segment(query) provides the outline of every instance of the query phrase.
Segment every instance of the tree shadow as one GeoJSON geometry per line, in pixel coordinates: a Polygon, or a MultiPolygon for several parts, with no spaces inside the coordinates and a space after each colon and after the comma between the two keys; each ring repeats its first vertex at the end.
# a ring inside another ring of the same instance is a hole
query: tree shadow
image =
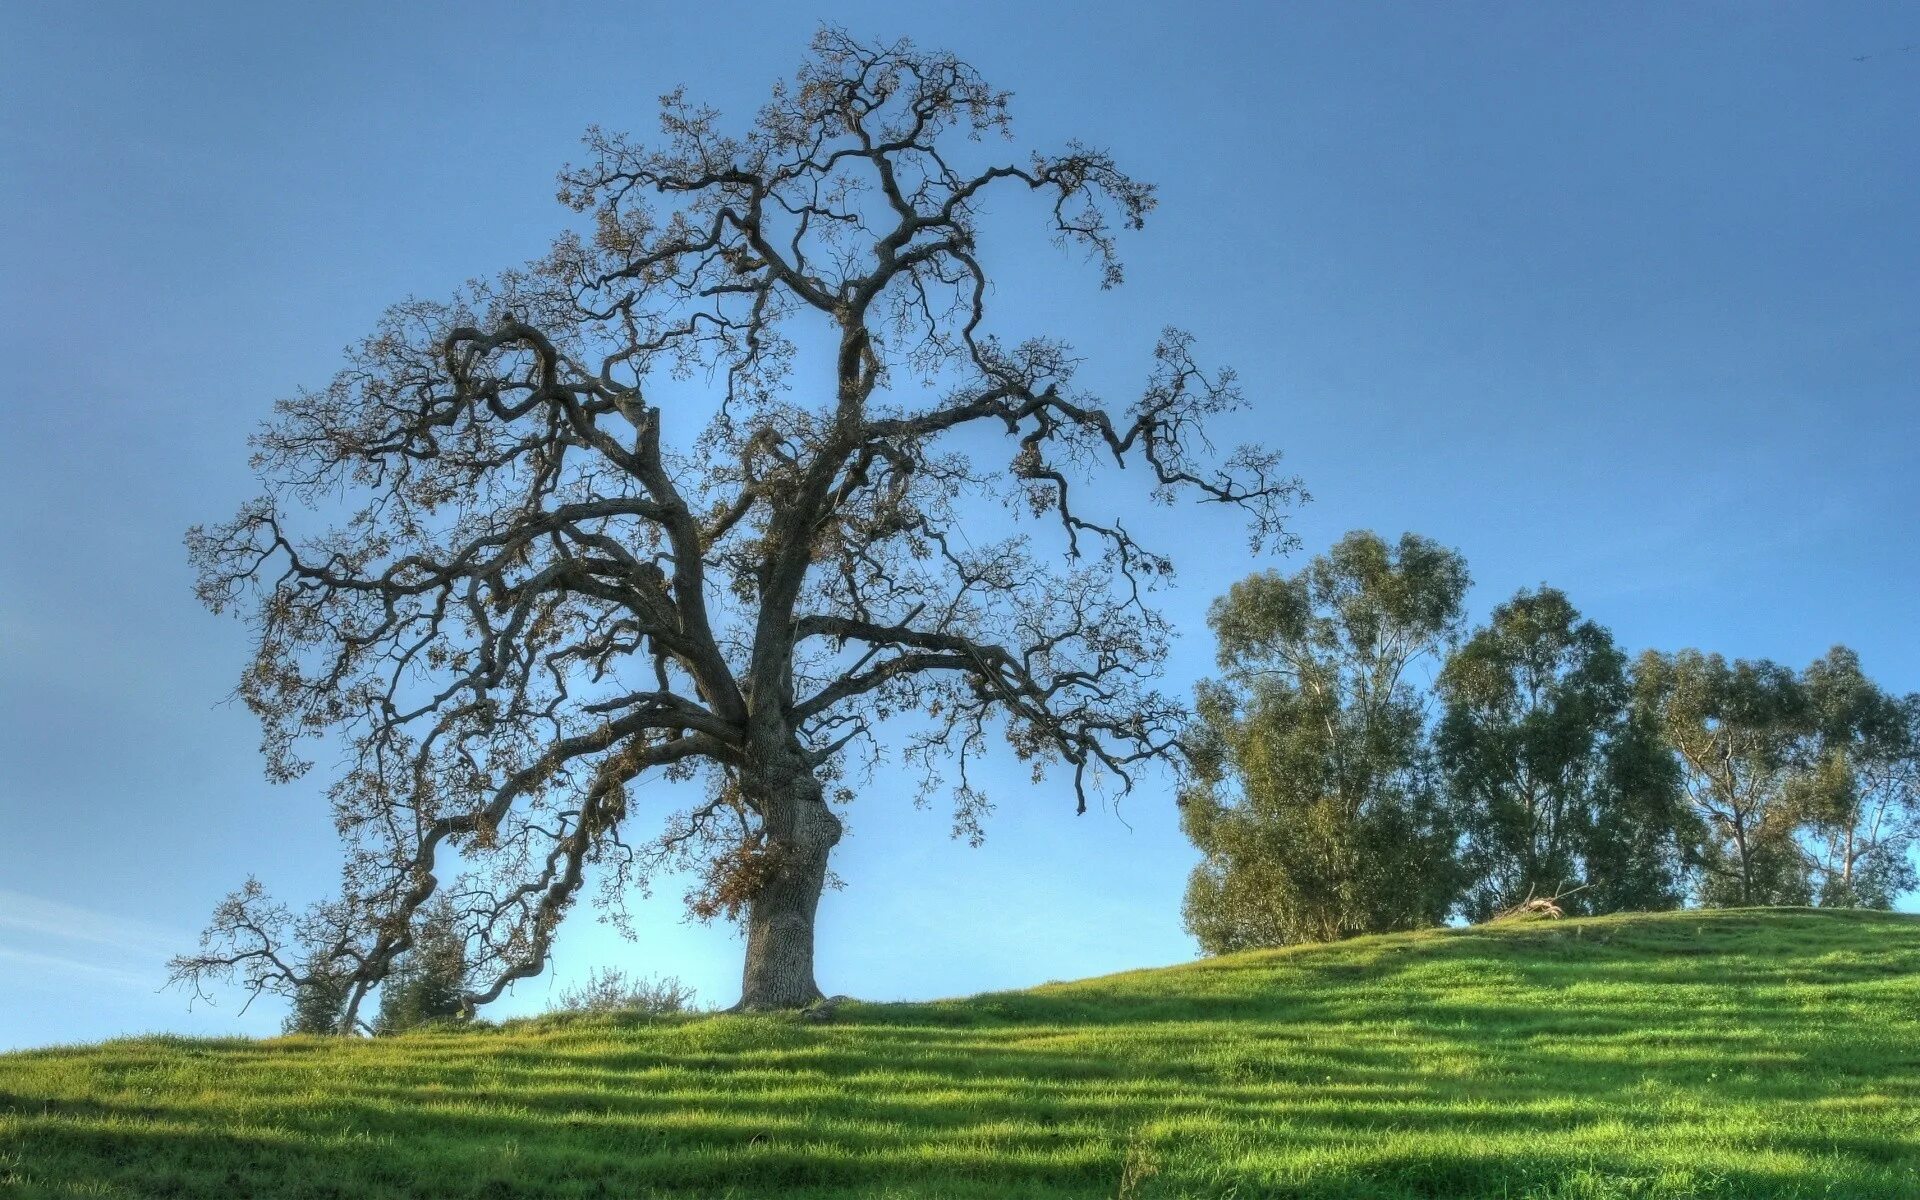
{"type": "Polygon", "coordinates": [[[1133,1196],[1506,1196],[1554,1200],[1671,1196],[1920,1196],[1920,1030],[1912,937],[1825,944],[1826,918],[1773,921],[1713,917],[1720,954],[1662,954],[1667,923],[1480,932],[1265,955],[933,1005],[844,1005],[833,1023],[722,1016],[654,1023],[566,1022],[335,1045],[299,1039],[209,1046],[158,1039],[0,1059],[0,1182],[27,1180],[22,1195],[228,1196],[237,1178],[262,1196],[1115,1196],[1124,1177],[1133,1196]],[[1784,936],[1821,966],[1768,971],[1784,936]]]}

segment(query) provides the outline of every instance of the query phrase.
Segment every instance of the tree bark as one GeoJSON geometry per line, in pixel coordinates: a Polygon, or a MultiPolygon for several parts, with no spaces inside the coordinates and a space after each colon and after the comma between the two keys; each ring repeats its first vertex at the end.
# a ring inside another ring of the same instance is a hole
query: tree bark
{"type": "Polygon", "coordinates": [[[1736,821],[1734,828],[1741,880],[1742,906],[1753,906],[1753,877],[1744,821],[1736,821]]]}
{"type": "Polygon", "coordinates": [[[764,822],[772,870],[748,904],[746,953],[739,1011],[769,1011],[804,1007],[824,998],[814,975],[815,923],[831,850],[841,837],[842,823],[826,804],[822,789],[809,770],[789,768],[783,775],[753,789],[764,822]]]}

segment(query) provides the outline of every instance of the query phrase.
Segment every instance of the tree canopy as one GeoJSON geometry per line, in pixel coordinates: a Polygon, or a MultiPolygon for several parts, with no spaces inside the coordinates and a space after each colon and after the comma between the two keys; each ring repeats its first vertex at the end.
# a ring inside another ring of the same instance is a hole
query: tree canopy
{"type": "Polygon", "coordinates": [[[1189,882],[1185,910],[1188,927],[1210,953],[1437,923],[1455,900],[1453,832],[1426,767],[1424,694],[1407,675],[1415,661],[1439,656],[1459,634],[1468,575],[1460,555],[1410,533],[1391,546],[1374,533],[1353,532],[1296,574],[1262,572],[1237,583],[1210,611],[1223,676],[1200,686],[1192,782],[1182,793],[1183,826],[1204,856],[1189,882]]]}
{"type": "Polygon", "coordinates": [[[1561,908],[1577,912],[1669,908],[1682,894],[1677,788],[1666,746],[1631,717],[1628,663],[1606,629],[1580,615],[1562,591],[1523,591],[1494,609],[1489,620],[1450,657],[1436,684],[1443,710],[1434,735],[1451,809],[1463,833],[1463,865],[1470,882],[1461,905],[1468,919],[1482,920],[1534,898],[1557,898],[1561,908]]]}
{"type": "Polygon", "coordinates": [[[1824,906],[1891,908],[1896,897],[1920,885],[1910,852],[1920,838],[1920,694],[1889,695],[1863,673],[1857,653],[1837,645],[1802,673],[1812,721],[1804,768],[1794,783],[1792,801],[1807,832],[1804,842],[1818,902],[1824,906]]]}
{"type": "Polygon", "coordinates": [[[298,913],[250,882],[220,906],[200,952],[176,960],[175,977],[190,986],[237,977],[250,991],[293,993],[317,978],[349,981],[342,1027],[411,945],[424,904],[443,895],[470,950],[470,1008],[544,968],[555,929],[596,870],[608,905],[674,867],[694,872],[693,912],[742,918],[748,932],[742,1005],[780,1008],[814,1000],[813,918],[850,794],[844,787],[893,713],[920,719],[898,751],[930,789],[949,784],[959,829],[973,832],[987,806],[966,768],[996,740],[1085,797],[1176,753],[1185,707],[1152,687],[1169,632],[1151,597],[1173,563],[1084,498],[1101,467],[1131,466],[1153,501],[1195,500],[1244,512],[1255,548],[1283,545],[1299,486],[1256,446],[1214,455],[1208,433],[1242,399],[1231,373],[1204,367],[1188,333],[1167,330],[1136,393],[1115,402],[1079,382],[1081,358],[1056,336],[999,329],[981,248],[988,197],[1026,198],[1057,245],[1088,256],[1103,287],[1122,282],[1116,238],[1154,210],[1154,190],[1085,144],[997,159],[990,147],[1010,134],[1008,98],[953,55],[826,30],[799,71],[740,129],[678,91],[666,96],[654,143],[593,129],[585,162],[561,173],[561,198],[584,219],[537,261],[472,285],[453,299],[397,304],[328,385],[286,398],[254,443],[264,496],[188,539],[205,603],[249,618],[256,647],[239,692],[263,723],[270,777],[300,776],[314,738],[337,738],[347,754],[330,796],[347,849],[341,894],[298,913]],[[958,537],[970,511],[1000,511],[1005,536],[958,537]],[[710,403],[672,402],[707,383],[710,403]],[[635,792],[649,778],[688,786],[635,792]]]}
{"type": "Polygon", "coordinates": [[[1788,790],[1811,714],[1804,693],[1793,671],[1767,660],[1727,662],[1722,656],[1688,649],[1675,654],[1645,653],[1635,668],[1640,702],[1658,717],[1664,738],[1677,756],[1686,793],[1704,831],[1697,895],[1709,905],[1805,904],[1812,898],[1797,835],[1800,823],[1788,790]]]}
{"type": "Polygon", "coordinates": [[[1806,904],[1885,908],[1919,884],[1911,852],[1920,841],[1920,695],[1892,695],[1866,676],[1855,652],[1838,645],[1803,671],[1696,651],[1647,652],[1631,665],[1610,634],[1555,588],[1521,589],[1463,639],[1464,559],[1424,538],[1405,534],[1396,547],[1365,531],[1350,534],[1295,575],[1259,571],[1234,585],[1210,612],[1222,675],[1199,684],[1190,777],[1181,794],[1183,827],[1202,855],[1186,891],[1185,922],[1207,952],[1326,940],[1459,918],[1481,922],[1550,901],[1554,912],[1581,914],[1707,906],[1806,904]],[[1441,664],[1428,689],[1408,668],[1424,659],[1441,664]]]}

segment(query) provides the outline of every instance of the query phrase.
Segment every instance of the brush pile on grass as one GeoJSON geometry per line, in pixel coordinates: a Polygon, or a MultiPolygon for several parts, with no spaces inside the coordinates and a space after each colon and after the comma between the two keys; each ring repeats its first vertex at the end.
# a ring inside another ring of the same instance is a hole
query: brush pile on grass
{"type": "Polygon", "coordinates": [[[1558,902],[1583,890],[1589,885],[1583,884],[1548,897],[1535,896],[1530,892],[1526,899],[1515,905],[1497,912],[1489,919],[1488,923],[1561,919],[1567,915],[1558,902]]]}
{"type": "Polygon", "coordinates": [[[1555,903],[1554,899],[1535,897],[1497,913],[1490,919],[1490,923],[1550,919],[1559,919],[1565,915],[1562,909],[1555,903]]]}

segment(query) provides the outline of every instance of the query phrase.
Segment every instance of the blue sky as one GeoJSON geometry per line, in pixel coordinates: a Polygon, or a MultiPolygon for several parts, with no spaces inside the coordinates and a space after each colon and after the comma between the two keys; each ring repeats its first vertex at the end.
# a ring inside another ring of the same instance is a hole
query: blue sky
{"type": "MultiPolygon", "coordinates": [[[[246,630],[197,608],[180,536],[252,495],[243,440],[276,395],[323,380],[385,305],[528,259],[565,223],[551,181],[588,123],[650,132],[654,98],[676,84],[742,117],[796,61],[817,19],[954,49],[1012,90],[1022,143],[1100,143],[1162,189],[1161,211],[1127,244],[1129,284],[1109,294],[1073,262],[1018,262],[997,296],[1005,329],[1068,335],[1089,357],[1089,379],[1125,391],[1163,323],[1194,329],[1209,359],[1235,365],[1255,406],[1233,431],[1281,446],[1316,498],[1295,525],[1311,554],[1352,528],[1423,532],[1465,552],[1478,615],[1522,586],[1552,582],[1632,648],[1690,646],[1799,664],[1845,640],[1888,687],[1920,690],[1914,531],[1920,512],[1920,49],[1920,17],[1910,5],[1794,5],[859,5],[13,5],[0,45],[0,308],[15,391],[0,411],[0,1048],[152,1030],[270,1032],[278,1009],[197,1008],[158,987],[166,954],[189,943],[216,899],[250,872],[302,902],[327,890],[337,859],[317,777],[284,788],[262,782],[252,717],[224,700],[246,656],[246,630]]],[[[823,913],[822,986],[874,999],[962,993],[1190,958],[1177,907],[1190,862],[1164,781],[1077,820],[1064,787],[1034,789],[1005,768],[984,849],[948,841],[945,814],[912,810],[907,779],[884,773],[861,796],[823,913]]],[[[631,946],[581,912],[559,946],[561,982],[606,961],[681,975],[711,1001],[732,1001],[741,945],[731,930],[682,924],[667,882],[631,946]]],[[[1185,549],[1168,611],[1188,629],[1168,682],[1182,692],[1208,668],[1204,605],[1253,562],[1231,525],[1189,516],[1153,525],[1185,549]]],[[[506,1012],[543,1006],[544,980],[522,986],[506,1012]]]]}

